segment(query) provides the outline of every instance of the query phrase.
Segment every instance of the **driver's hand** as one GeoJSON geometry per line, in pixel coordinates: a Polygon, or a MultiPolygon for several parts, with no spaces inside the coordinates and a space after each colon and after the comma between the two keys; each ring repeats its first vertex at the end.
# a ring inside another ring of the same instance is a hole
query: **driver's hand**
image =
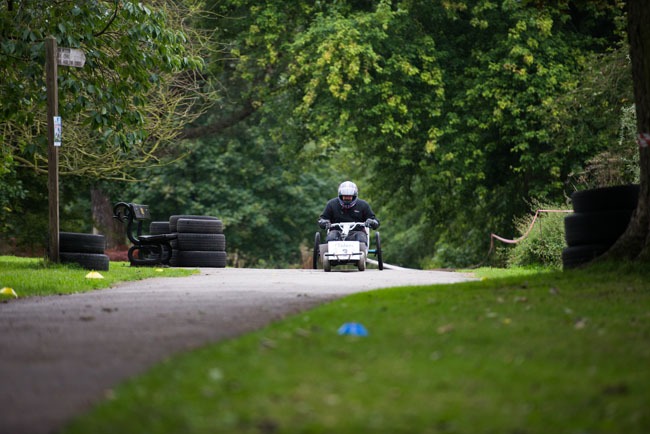
{"type": "Polygon", "coordinates": [[[329,220],[325,219],[319,219],[318,223],[321,228],[325,229],[329,229],[331,225],[331,223],[329,220]]]}
{"type": "Polygon", "coordinates": [[[366,220],[364,224],[367,227],[371,227],[369,228],[376,229],[378,226],[378,221],[374,219],[370,219],[370,218],[366,220]]]}

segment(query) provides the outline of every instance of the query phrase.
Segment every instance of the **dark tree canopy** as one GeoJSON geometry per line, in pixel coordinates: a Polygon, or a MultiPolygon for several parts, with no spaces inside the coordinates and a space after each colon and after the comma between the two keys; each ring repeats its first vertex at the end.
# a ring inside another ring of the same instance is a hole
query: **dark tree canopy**
{"type": "MultiPolygon", "coordinates": [[[[127,160],[147,166],[154,161],[170,165],[141,172],[149,182],[129,187],[128,195],[153,202],[164,212],[217,213],[231,229],[232,249],[245,264],[295,264],[300,248],[310,244],[320,206],[333,195],[339,181],[354,179],[382,219],[385,252],[393,262],[413,266],[458,266],[478,263],[487,252],[490,232],[513,235],[516,219],[529,213],[533,202],[565,206],[572,191],[616,182],[638,182],[640,164],[642,195],[631,239],[639,249],[647,243],[647,150],[636,153],[632,123],[647,131],[647,72],[641,60],[649,38],[643,25],[648,7],[643,1],[627,1],[629,28],[620,2],[451,0],[442,3],[423,0],[326,2],[270,0],[184,1],[155,1],[155,7],[120,1],[102,1],[77,6],[63,1],[29,9],[30,17],[16,16],[18,1],[2,2],[0,64],[9,79],[0,84],[0,96],[12,102],[0,114],[0,133],[11,148],[2,154],[4,179],[15,179],[1,188],[17,199],[24,190],[14,171],[20,165],[42,166],[43,99],[38,92],[42,77],[40,42],[46,34],[55,34],[62,44],[87,47],[96,69],[65,73],[60,80],[66,116],[83,127],[70,161],[84,161],[85,152],[92,148],[97,164],[70,164],[70,168],[101,167],[100,162],[128,168],[127,160]],[[192,108],[204,96],[212,107],[206,112],[192,108]],[[58,26],[46,19],[53,11],[67,19],[58,26]],[[617,167],[615,176],[602,177],[602,166],[617,167]],[[20,73],[33,78],[33,83],[21,84],[20,73]],[[22,62],[14,72],[9,65],[18,59],[22,62]],[[282,253],[268,253],[280,244],[282,253]],[[188,157],[172,164],[179,155],[188,157]]],[[[92,185],[102,173],[78,172],[92,185]]],[[[104,190],[125,193],[121,185],[107,184],[104,190]]],[[[632,252],[627,240],[621,251],[632,252]]]]}

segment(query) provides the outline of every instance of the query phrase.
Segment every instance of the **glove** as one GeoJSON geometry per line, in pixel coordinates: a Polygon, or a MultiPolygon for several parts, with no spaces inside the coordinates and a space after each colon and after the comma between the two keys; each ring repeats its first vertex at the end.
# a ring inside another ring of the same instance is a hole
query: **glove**
{"type": "Polygon", "coordinates": [[[370,219],[370,218],[365,221],[365,226],[370,228],[375,229],[379,226],[379,222],[375,219],[370,219]]]}
{"type": "Polygon", "coordinates": [[[324,229],[329,229],[331,225],[330,221],[326,219],[319,219],[318,222],[319,226],[324,229]]]}

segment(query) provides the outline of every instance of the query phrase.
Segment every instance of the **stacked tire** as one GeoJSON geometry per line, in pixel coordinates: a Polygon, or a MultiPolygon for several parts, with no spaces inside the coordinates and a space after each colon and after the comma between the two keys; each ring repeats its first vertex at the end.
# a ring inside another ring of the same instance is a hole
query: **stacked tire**
{"type": "Polygon", "coordinates": [[[562,251],[563,268],[572,268],[591,261],[606,252],[624,232],[637,205],[639,193],[639,184],[631,184],[580,191],[573,193],[571,197],[574,213],[565,217],[565,239],[568,246],[562,251]]]}
{"type": "Polygon", "coordinates": [[[227,260],[225,235],[223,233],[223,223],[220,219],[210,216],[184,215],[170,216],[169,225],[169,232],[177,234],[177,239],[172,242],[172,258],[169,265],[180,267],[202,267],[225,268],[227,260]]]}
{"type": "Polygon", "coordinates": [[[172,233],[170,229],[170,225],[168,221],[154,221],[150,222],[149,230],[149,234],[154,235],[167,234],[172,233]]]}
{"type": "Polygon", "coordinates": [[[91,234],[67,232],[59,232],[59,254],[61,263],[77,264],[86,269],[98,271],[105,271],[109,270],[109,258],[105,253],[106,241],[104,236],[99,234],[91,234]]]}

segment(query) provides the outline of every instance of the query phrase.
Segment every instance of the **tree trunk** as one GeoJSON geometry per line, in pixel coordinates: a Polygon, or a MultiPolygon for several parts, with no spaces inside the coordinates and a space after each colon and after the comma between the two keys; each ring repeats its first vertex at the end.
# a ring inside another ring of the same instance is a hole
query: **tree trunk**
{"type": "MultiPolygon", "coordinates": [[[[626,5],[628,20],[628,34],[630,49],[638,134],[650,133],[650,3],[646,0],[628,0],[626,5]]],[[[626,231],[604,256],[605,259],[634,259],[650,262],[650,149],[646,143],[639,139],[640,165],[640,193],[637,207],[626,231]]]]}
{"type": "Polygon", "coordinates": [[[91,190],[91,200],[92,206],[93,224],[96,230],[106,238],[107,248],[108,250],[123,248],[126,243],[126,228],[121,222],[113,218],[113,206],[107,194],[99,188],[93,187],[91,190]]]}

